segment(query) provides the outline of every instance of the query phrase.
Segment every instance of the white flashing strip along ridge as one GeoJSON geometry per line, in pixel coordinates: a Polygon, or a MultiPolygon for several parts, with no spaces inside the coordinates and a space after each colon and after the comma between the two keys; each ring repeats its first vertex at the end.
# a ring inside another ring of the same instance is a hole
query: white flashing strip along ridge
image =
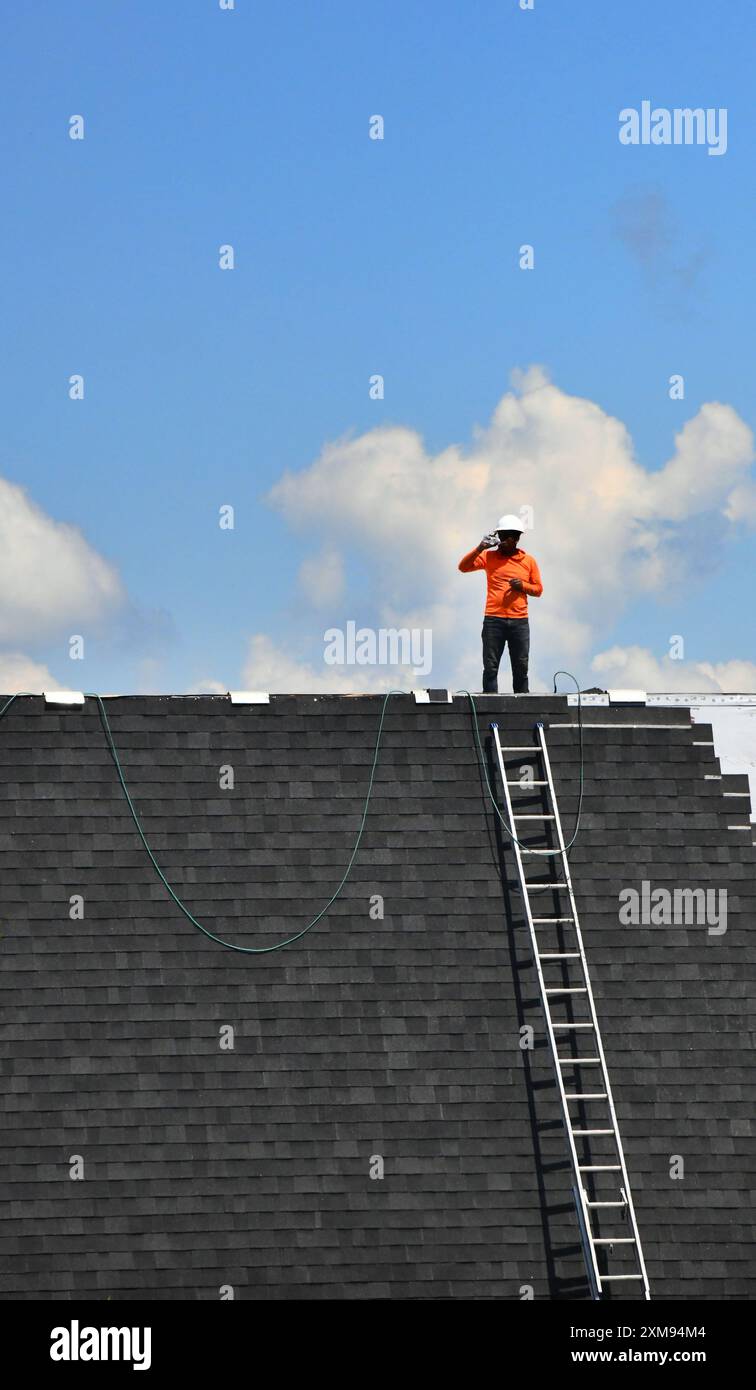
{"type": "Polygon", "coordinates": [[[606,706],[619,704],[646,705],[648,698],[645,691],[633,689],[614,689],[601,693],[589,693],[583,694],[567,693],[567,704],[571,706],[586,705],[606,706]]]}
{"type": "Polygon", "coordinates": [[[651,694],[647,696],[647,705],[652,706],[749,706],[756,706],[756,692],[749,694],[703,694],[690,692],[682,694],[672,693],[651,694]]]}
{"type": "Polygon", "coordinates": [[[756,691],[751,695],[709,695],[694,691],[661,691],[652,696],[645,691],[606,691],[601,694],[581,695],[579,700],[577,694],[567,695],[567,705],[612,705],[647,705],[651,708],[672,708],[676,706],[717,705],[724,706],[731,705],[756,706],[756,691]]]}
{"type": "Polygon", "coordinates": [[[603,693],[567,694],[567,705],[574,706],[604,705],[628,703],[637,704],[644,704],[648,707],[700,707],[756,706],[756,692],[735,694],[688,692],[649,693],[638,691],[611,690],[603,693]]]}

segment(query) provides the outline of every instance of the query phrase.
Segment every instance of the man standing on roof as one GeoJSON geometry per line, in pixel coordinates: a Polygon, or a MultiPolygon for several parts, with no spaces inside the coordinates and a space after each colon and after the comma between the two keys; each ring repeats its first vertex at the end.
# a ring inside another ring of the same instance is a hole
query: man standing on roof
{"type": "Polygon", "coordinates": [[[498,670],[504,648],[508,642],[514,694],[528,693],[529,629],[527,596],[540,597],[544,589],[536,560],[517,546],[523,527],[517,516],[508,513],[499,519],[495,533],[488,534],[459,563],[459,571],[486,570],[487,596],[482,632],[483,656],[483,693],[496,693],[498,689],[498,670]]]}

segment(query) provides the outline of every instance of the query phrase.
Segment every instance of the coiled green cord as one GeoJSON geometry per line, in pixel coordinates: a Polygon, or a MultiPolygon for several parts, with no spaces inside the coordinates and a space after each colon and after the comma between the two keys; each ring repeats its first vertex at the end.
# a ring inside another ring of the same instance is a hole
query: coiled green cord
{"type": "MultiPolygon", "coordinates": [[[[268,954],[292,945],[310,931],[322,919],[339,896],[349,877],[358,853],[364,831],[376,773],[386,711],[391,696],[407,694],[405,691],[390,689],[384,696],[377,732],[368,786],[358,833],[346,869],[338,886],[325,905],[307,925],[290,937],[267,947],[247,947],[225,941],[199,922],[181,900],[162,871],[149,845],[127,787],[102,698],[98,693],[87,692],[87,697],[97,701],[107,741],[124,795],[140,839],[157,874],[170,896],[190,923],[214,943],[241,954],[268,954]]],[[[478,725],[478,715],[473,694],[465,689],[454,694],[467,696],[471,707],[476,745],[490,800],[499,819],[512,840],[519,844],[500,812],[488,775],[478,725]]],[[[582,723],[580,719],[580,702],[578,702],[580,729],[580,796],[574,834],[566,849],[574,842],[578,832],[583,791],[583,762],[582,723]]],[[[30,692],[19,692],[10,697],[0,710],[0,720],[14,701],[30,692]]],[[[556,674],[553,687],[556,693],[556,674]]],[[[548,853],[562,853],[557,849],[548,853]]]]}

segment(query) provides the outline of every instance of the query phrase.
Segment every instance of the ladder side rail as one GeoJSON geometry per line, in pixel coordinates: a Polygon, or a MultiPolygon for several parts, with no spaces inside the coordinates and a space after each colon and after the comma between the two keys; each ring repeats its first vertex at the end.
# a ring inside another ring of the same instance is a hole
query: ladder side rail
{"type": "Polygon", "coordinates": [[[585,1214],[581,1197],[582,1184],[578,1182],[572,1189],[585,1264],[589,1274],[589,1281],[593,1300],[600,1300],[600,1289],[594,1277],[594,1270],[596,1266],[595,1251],[595,1241],[589,1227],[586,1223],[585,1214]]]}
{"type": "MultiPolygon", "coordinates": [[[[601,1291],[601,1278],[595,1250],[592,1243],[586,1193],[583,1185],[569,1111],[569,1105],[558,1059],[557,1041],[555,1036],[542,968],[536,931],[534,925],[520,847],[517,841],[514,825],[513,809],[499,736],[498,724],[492,723],[491,727],[493,734],[504,793],[506,808],[521,888],[521,894],[525,907],[526,918],[536,966],[546,1024],[552,1062],[559,1093],[563,1119],[575,1181],[581,1204],[583,1223],[582,1227],[588,1234],[588,1247],[591,1259],[588,1268],[589,1282],[595,1299],[601,1291]]],[[[533,754],[539,756],[539,747],[533,744],[533,754]]]]}
{"type": "Polygon", "coordinates": [[[601,1062],[601,1069],[620,1162],[629,1217],[635,1241],[637,1258],[643,1281],[645,1299],[650,1300],[650,1288],[637,1224],[629,1179],[600,1030],[572,883],[568,858],[566,851],[553,776],[551,768],[543,723],[537,722],[537,730],[555,818],[555,826],[574,923],[575,933],[587,989],[587,996],[597,1047],[601,1062]]]}

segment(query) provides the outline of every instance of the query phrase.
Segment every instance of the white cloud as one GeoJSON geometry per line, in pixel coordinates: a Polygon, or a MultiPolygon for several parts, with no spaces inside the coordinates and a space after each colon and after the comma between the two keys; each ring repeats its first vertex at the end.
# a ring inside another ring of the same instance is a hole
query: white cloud
{"type": "Polygon", "coordinates": [[[21,652],[13,651],[0,651],[0,692],[7,695],[22,693],[37,694],[43,691],[65,688],[51,673],[46,666],[33,660],[21,652]]]}
{"type": "Polygon", "coordinates": [[[729,497],[725,510],[726,517],[732,522],[742,522],[751,526],[756,525],[756,483],[752,479],[748,479],[736,485],[729,497]]]}
{"type": "MultiPolygon", "coordinates": [[[[361,666],[335,667],[325,665],[317,666],[298,659],[273,642],[267,635],[257,634],[251,638],[242,674],[242,688],[282,693],[367,693],[396,685],[397,678],[385,669],[361,666]]],[[[407,676],[401,688],[410,689],[416,683],[407,676]]]]}
{"type": "Polygon", "coordinates": [[[699,662],[694,664],[696,669],[700,670],[704,678],[708,677],[715,682],[718,690],[729,693],[747,693],[756,692],[756,664],[747,660],[733,659],[717,663],[699,662]]]}
{"type": "MultiPolygon", "coordinates": [[[[503,513],[531,506],[535,524],[522,543],[537,556],[544,578],[544,599],[530,601],[534,643],[531,688],[546,688],[546,676],[559,665],[577,669],[634,599],[700,583],[700,533],[713,525],[719,534],[750,517],[749,471],[753,455],[752,433],[730,406],[709,402],[679,431],[671,457],[662,468],[651,472],[637,462],[626,426],[591,401],[568,395],[550,382],[541,367],[513,374],[514,388],[501,399],[487,428],[477,428],[469,451],[453,445],[431,456],[417,433],[404,427],[383,427],[326,445],[317,461],[297,474],[286,473],[268,496],[294,530],[314,534],[330,556],[356,555],[368,595],[359,612],[342,612],[334,594],[326,625],[340,626],[348,616],[365,625],[433,629],[433,684],[480,686],[480,626],[485,590],[484,576],[458,573],[458,560],[503,513]]],[[[312,677],[321,689],[337,689],[335,668],[320,670],[316,655],[312,677]]],[[[277,666],[272,643],[267,652],[270,688],[275,688],[277,666]]],[[[384,688],[383,671],[374,667],[370,689],[384,688]]],[[[295,680],[308,678],[297,653],[295,680]]],[[[286,679],[291,659],[284,651],[280,675],[286,679]]],[[[346,672],[348,688],[357,685],[346,672]]]]}
{"type": "Polygon", "coordinates": [[[756,663],[744,660],[732,660],[719,663],[697,662],[675,660],[667,656],[660,659],[649,650],[638,646],[624,647],[616,646],[596,655],[591,662],[591,668],[604,688],[634,688],[651,692],[724,693],[745,693],[756,692],[756,663]]]}
{"type": "Polygon", "coordinates": [[[326,546],[317,555],[308,557],[301,563],[299,571],[299,584],[309,603],[316,607],[323,607],[339,600],[344,593],[345,581],[342,556],[334,547],[326,546]]]}
{"type": "Polygon", "coordinates": [[[647,516],[661,515],[664,519],[677,521],[705,512],[738,512],[753,455],[753,435],[731,406],[710,402],[701,406],[697,415],[687,422],[675,438],[675,453],[663,469],[647,477],[643,493],[647,516]]]}
{"type": "Polygon", "coordinates": [[[224,695],[228,693],[229,686],[213,678],[206,678],[199,681],[188,689],[186,693],[190,695],[207,694],[215,694],[224,695]]]}
{"type": "Polygon", "coordinates": [[[100,620],[125,600],[125,594],[116,570],[93,549],[75,526],[53,520],[16,484],[0,478],[0,641],[11,643],[56,635],[73,623],[77,630],[86,623],[100,620]]]}

